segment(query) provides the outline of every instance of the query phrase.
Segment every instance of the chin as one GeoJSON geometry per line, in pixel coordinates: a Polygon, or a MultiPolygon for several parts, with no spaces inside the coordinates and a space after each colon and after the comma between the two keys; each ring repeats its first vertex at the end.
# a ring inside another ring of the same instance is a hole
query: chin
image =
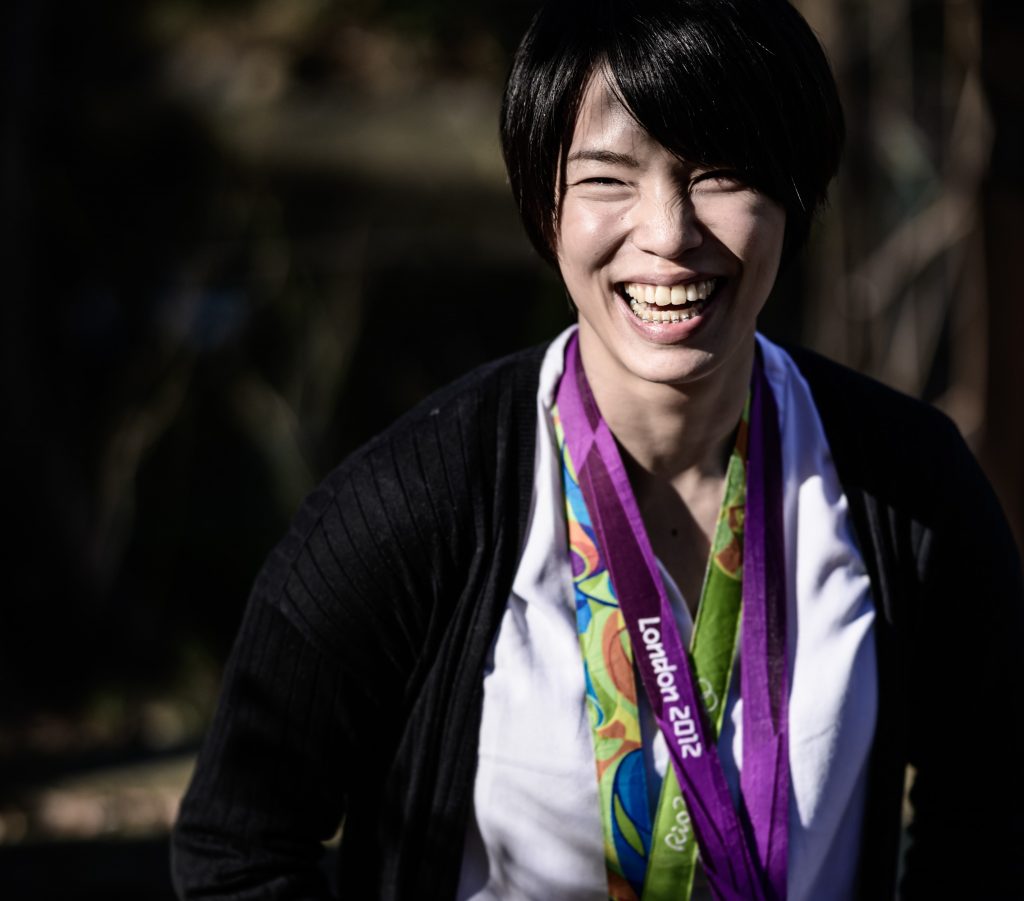
{"type": "Polygon", "coordinates": [[[650,383],[676,386],[680,387],[701,381],[718,368],[718,362],[713,354],[699,350],[687,348],[661,352],[631,361],[624,361],[626,367],[637,377],[650,383]]]}

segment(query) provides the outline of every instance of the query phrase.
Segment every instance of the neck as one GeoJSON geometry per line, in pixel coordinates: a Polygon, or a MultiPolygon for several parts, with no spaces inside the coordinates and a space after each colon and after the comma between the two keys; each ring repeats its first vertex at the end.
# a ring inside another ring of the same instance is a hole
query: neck
{"type": "Polygon", "coordinates": [[[650,382],[600,363],[603,347],[593,347],[599,342],[584,340],[593,336],[581,334],[581,356],[594,396],[602,415],[624,451],[627,465],[635,475],[645,474],[676,484],[691,478],[714,479],[724,475],[733,438],[748,392],[755,346],[752,334],[748,344],[705,376],[681,385],[650,382]]]}

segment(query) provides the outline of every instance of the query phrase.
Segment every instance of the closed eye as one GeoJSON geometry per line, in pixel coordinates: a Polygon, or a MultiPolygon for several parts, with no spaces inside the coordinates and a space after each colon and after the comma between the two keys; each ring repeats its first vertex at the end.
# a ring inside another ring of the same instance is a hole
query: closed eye
{"type": "Polygon", "coordinates": [[[745,188],[746,184],[740,175],[738,171],[729,169],[715,169],[695,174],[690,181],[690,188],[702,183],[706,188],[715,188],[723,190],[735,190],[745,188]]]}
{"type": "Polygon", "coordinates": [[[590,177],[588,178],[581,179],[574,183],[577,185],[581,184],[618,186],[624,184],[621,180],[609,177],[590,177]]]}

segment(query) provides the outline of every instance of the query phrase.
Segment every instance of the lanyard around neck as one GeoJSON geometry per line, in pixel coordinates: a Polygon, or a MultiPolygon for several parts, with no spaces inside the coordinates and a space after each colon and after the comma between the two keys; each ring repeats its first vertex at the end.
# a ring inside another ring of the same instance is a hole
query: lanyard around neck
{"type": "Polygon", "coordinates": [[[567,346],[566,369],[558,389],[557,406],[568,462],[578,480],[584,516],[607,564],[607,573],[629,637],[620,636],[635,661],[656,719],[664,735],[709,882],[717,898],[766,899],[785,897],[788,805],[787,680],[779,438],[776,408],[759,358],[756,362],[752,386],[743,589],[741,693],[744,704],[744,762],[741,775],[741,809],[734,808],[716,749],[716,737],[704,714],[699,685],[678,633],[655,559],[614,439],[593,398],[579,356],[577,336],[567,346]]]}

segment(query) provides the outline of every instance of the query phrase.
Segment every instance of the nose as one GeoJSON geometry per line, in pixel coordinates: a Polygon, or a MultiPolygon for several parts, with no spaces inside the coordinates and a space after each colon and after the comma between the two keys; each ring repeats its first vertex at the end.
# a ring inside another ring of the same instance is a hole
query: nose
{"type": "Polygon", "coordinates": [[[703,242],[703,231],[692,200],[687,192],[672,191],[642,198],[633,211],[634,220],[632,230],[633,242],[640,250],[668,259],[676,259],[703,242]]]}

